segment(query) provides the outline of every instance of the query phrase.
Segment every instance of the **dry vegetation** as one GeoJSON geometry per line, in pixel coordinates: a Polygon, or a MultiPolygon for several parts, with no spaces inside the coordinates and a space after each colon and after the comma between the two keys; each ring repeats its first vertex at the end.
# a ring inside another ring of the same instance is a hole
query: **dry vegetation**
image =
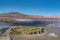
{"type": "Polygon", "coordinates": [[[22,35],[27,35],[38,34],[44,33],[44,28],[40,27],[29,27],[17,26],[13,26],[15,27],[11,27],[6,33],[10,35],[14,35],[16,34],[19,35],[17,34],[22,35]]]}
{"type": "Polygon", "coordinates": [[[9,22],[7,23],[12,22],[14,21],[11,19],[0,19],[0,22],[9,22]]]}

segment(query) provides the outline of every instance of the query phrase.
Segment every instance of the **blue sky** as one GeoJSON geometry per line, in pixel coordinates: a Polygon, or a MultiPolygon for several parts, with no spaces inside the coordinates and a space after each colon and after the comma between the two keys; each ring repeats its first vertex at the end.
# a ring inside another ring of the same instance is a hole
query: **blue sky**
{"type": "Polygon", "coordinates": [[[56,15],[60,16],[60,1],[58,0],[0,0],[0,13],[13,12],[20,12],[24,14],[32,15],[36,15],[47,16],[51,16],[56,15]]]}

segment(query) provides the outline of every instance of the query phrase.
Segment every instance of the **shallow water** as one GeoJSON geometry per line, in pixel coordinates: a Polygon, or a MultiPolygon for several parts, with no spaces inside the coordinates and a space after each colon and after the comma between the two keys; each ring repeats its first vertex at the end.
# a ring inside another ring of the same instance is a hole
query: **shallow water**
{"type": "Polygon", "coordinates": [[[56,36],[60,37],[60,23],[54,23],[56,24],[51,24],[46,27],[45,30],[47,30],[47,35],[54,33],[54,35],[58,35],[56,36]]]}
{"type": "Polygon", "coordinates": [[[29,22],[14,22],[8,23],[4,22],[0,22],[0,29],[3,28],[5,28],[13,26],[41,26],[49,23],[48,22],[44,22],[36,21],[31,22],[33,21],[29,22]]]}

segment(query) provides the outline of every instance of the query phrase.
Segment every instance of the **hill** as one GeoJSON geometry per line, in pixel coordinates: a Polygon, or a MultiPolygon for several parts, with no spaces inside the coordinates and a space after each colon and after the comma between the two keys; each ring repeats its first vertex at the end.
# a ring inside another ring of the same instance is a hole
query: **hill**
{"type": "Polygon", "coordinates": [[[0,15],[0,19],[33,19],[40,18],[44,18],[44,16],[39,16],[31,15],[27,15],[17,12],[10,12],[6,13],[1,13],[0,15]]]}

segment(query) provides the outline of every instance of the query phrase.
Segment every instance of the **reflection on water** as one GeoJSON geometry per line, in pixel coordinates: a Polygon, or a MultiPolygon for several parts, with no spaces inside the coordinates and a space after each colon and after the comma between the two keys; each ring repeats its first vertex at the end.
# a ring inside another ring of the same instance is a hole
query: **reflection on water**
{"type": "Polygon", "coordinates": [[[36,21],[33,21],[29,22],[13,22],[12,25],[15,26],[13,25],[18,26],[41,26],[45,24],[48,24],[48,22],[44,22],[36,21]]]}
{"type": "Polygon", "coordinates": [[[44,22],[36,21],[33,21],[29,22],[14,22],[8,23],[4,22],[0,22],[0,29],[3,28],[14,26],[41,26],[47,24],[48,24],[48,22],[44,22]]]}
{"type": "Polygon", "coordinates": [[[0,30],[2,28],[6,28],[11,26],[13,24],[10,23],[0,22],[0,30]]]}

